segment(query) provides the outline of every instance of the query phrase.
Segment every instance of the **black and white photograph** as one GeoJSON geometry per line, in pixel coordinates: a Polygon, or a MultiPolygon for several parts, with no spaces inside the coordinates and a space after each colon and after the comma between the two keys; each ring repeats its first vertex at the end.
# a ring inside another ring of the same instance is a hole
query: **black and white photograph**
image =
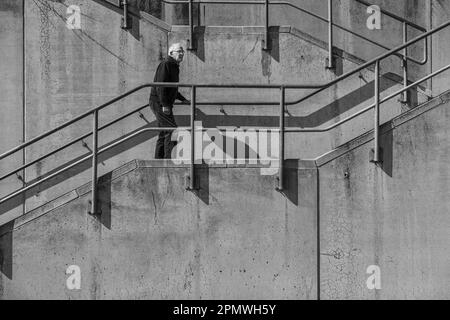
{"type": "Polygon", "coordinates": [[[450,0],[0,0],[0,300],[144,300],[163,313],[158,319],[283,318],[296,301],[450,300],[450,0]]]}

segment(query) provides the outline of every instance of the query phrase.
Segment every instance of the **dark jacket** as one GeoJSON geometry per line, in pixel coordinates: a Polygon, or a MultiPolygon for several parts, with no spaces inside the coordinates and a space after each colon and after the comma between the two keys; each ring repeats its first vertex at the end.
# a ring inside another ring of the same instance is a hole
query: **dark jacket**
{"type": "MultiPolygon", "coordinates": [[[[179,66],[175,59],[169,56],[164,60],[160,63],[155,74],[154,82],[179,82],[179,66]]],[[[176,99],[182,101],[186,100],[178,91],[178,87],[152,87],[151,91],[150,100],[161,103],[165,107],[172,107],[176,99]]]]}

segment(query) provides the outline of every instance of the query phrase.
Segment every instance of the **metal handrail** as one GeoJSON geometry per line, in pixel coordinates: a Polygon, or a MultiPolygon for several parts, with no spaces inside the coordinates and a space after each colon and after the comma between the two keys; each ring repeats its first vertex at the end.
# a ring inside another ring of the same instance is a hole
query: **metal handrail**
{"type": "MultiPolygon", "coordinates": [[[[121,117],[99,128],[98,123],[98,113],[107,106],[135,92],[148,87],[191,87],[191,116],[190,129],[193,133],[195,129],[194,125],[196,106],[196,88],[268,88],[280,90],[280,128],[279,181],[278,190],[283,192],[284,150],[284,133],[289,132],[309,132],[313,130],[303,129],[286,129],[284,124],[285,118],[285,89],[319,89],[302,99],[306,99],[343,79],[341,77],[322,85],[310,84],[304,85],[284,84],[263,84],[259,85],[239,84],[201,84],[179,83],[151,83],[142,85],[131,90],[62,124],[58,127],[48,131],[0,155],[0,160],[38,141],[88,116],[93,114],[93,125],[92,129],[93,145],[91,154],[53,173],[48,176],[1,199],[0,204],[27,190],[88,159],[92,157],[92,192],[91,213],[97,213],[97,157],[105,148],[98,149],[98,131],[120,120],[136,111],[121,117]]],[[[383,99],[380,99],[379,79],[380,75],[380,61],[400,50],[423,39],[449,26],[450,21],[413,39],[404,44],[385,53],[350,72],[352,74],[365,67],[375,64],[375,103],[351,116],[353,118],[375,107],[375,126],[374,130],[375,140],[374,156],[373,163],[380,163],[379,154],[379,110],[380,104],[432,77],[449,69],[450,65],[436,71],[383,99]]],[[[195,139],[191,133],[191,156],[189,189],[193,190],[195,186],[194,161],[195,139]]],[[[347,118],[333,126],[315,131],[327,131],[351,119],[347,118]]],[[[146,128],[150,130],[174,130],[174,128],[146,128]]],[[[115,145],[127,139],[123,138],[109,146],[115,145]]],[[[75,140],[66,144],[71,146],[75,140]]],[[[79,139],[85,138],[88,134],[79,139]]]]}
{"type": "MultiPolygon", "coordinates": [[[[390,50],[392,49],[368,38],[357,33],[347,28],[333,22],[332,17],[332,10],[331,1],[329,0],[328,3],[329,4],[328,9],[329,17],[325,18],[298,6],[286,1],[271,1],[270,4],[279,5],[284,5],[289,6],[314,17],[324,22],[329,23],[329,26],[333,26],[338,28],[344,31],[352,34],[358,37],[382,48],[386,50],[390,50]]],[[[402,18],[392,14],[387,14],[387,11],[380,9],[380,11],[403,23],[413,27],[422,32],[428,31],[423,27],[419,26],[414,23],[402,18]]],[[[424,48],[424,56],[422,60],[417,60],[411,57],[407,57],[408,60],[421,65],[426,64],[427,60],[427,46],[425,43],[424,48]]],[[[372,5],[360,0],[353,0],[367,6],[371,6],[372,5]]],[[[329,44],[332,43],[332,30],[329,30],[329,35],[331,32],[331,36],[329,36],[329,44]]],[[[403,58],[403,56],[399,54],[395,56],[403,58]]],[[[406,42],[406,39],[403,39],[404,43],[406,42]]]]}
{"type": "MultiPolygon", "coordinates": [[[[65,167],[38,181],[10,194],[0,200],[0,204],[7,201],[16,196],[56,176],[61,173],[66,171],[93,157],[92,153],[65,167]]],[[[148,131],[173,131],[182,129],[184,130],[191,131],[192,127],[158,127],[156,128],[143,128],[107,146],[98,149],[97,154],[102,153],[136,136],[148,131]]],[[[271,129],[273,130],[287,133],[298,132],[324,132],[329,131],[338,126],[362,114],[375,107],[375,103],[369,106],[351,116],[329,127],[322,129],[311,130],[305,129],[299,129],[285,128],[283,131],[284,123],[282,123],[282,129],[271,129]]],[[[379,103],[385,102],[402,93],[406,90],[408,90],[424,81],[445,71],[450,69],[450,64],[421,79],[411,84],[406,88],[399,89],[398,91],[379,101],[379,103]]],[[[280,174],[280,185],[283,185],[283,176],[280,174]]],[[[202,130],[217,129],[215,128],[202,128],[202,130]]],[[[283,105],[283,98],[280,98],[281,100],[280,106],[283,105]]],[[[193,182],[190,188],[194,189],[195,187],[193,182]]],[[[278,186],[277,190],[282,191],[283,189],[278,186]]],[[[191,140],[195,136],[191,133],[191,140]]],[[[191,156],[195,153],[191,151],[191,156]]],[[[196,162],[191,159],[191,163],[196,162]]],[[[282,86],[281,88],[282,92],[284,89],[282,86]]],[[[284,144],[279,147],[283,148],[284,144]]],[[[284,150],[280,152],[284,153],[284,150]]]]}
{"type": "MultiPolygon", "coordinates": [[[[268,41],[268,37],[269,5],[282,5],[289,6],[297,10],[307,14],[329,24],[328,36],[329,56],[329,64],[332,59],[332,44],[333,32],[332,27],[336,27],[344,31],[352,34],[362,39],[380,47],[386,50],[392,49],[381,44],[333,22],[332,15],[332,1],[328,0],[328,17],[325,18],[315,13],[287,1],[276,1],[272,0],[256,1],[243,1],[223,0],[219,1],[209,0],[162,0],[162,2],[169,4],[174,4],[189,3],[189,11],[190,39],[189,43],[190,49],[192,49],[193,41],[192,31],[193,33],[192,5],[193,3],[216,4],[241,4],[262,5],[266,5],[265,24],[265,49],[267,49],[268,41]]],[[[406,26],[410,26],[422,32],[426,32],[427,29],[413,22],[380,8],[380,12],[402,23],[406,26]]],[[[426,64],[428,60],[428,46],[426,42],[424,45],[424,56],[421,61],[407,56],[406,59],[417,64],[422,65],[426,64]]],[[[371,6],[372,4],[362,0],[353,0],[366,6],[371,6]]],[[[404,32],[403,44],[407,41],[407,36],[404,32]]],[[[403,55],[397,54],[398,57],[403,58],[403,55]]],[[[332,68],[331,63],[328,68],[332,68]]]]}
{"type": "MultiPolygon", "coordinates": [[[[317,133],[326,132],[331,130],[347,122],[360,115],[365,113],[370,110],[374,108],[376,103],[374,103],[369,106],[333,124],[327,127],[321,129],[317,129],[289,128],[285,130],[285,132],[296,133],[300,132],[309,133],[317,133]]],[[[379,100],[379,104],[383,103],[390,100],[396,96],[412,88],[417,86],[421,83],[444,72],[450,68],[450,64],[449,64],[422,78],[409,85],[405,88],[403,88],[389,95],[384,98],[379,100]]]]}
{"type": "MultiPolygon", "coordinates": [[[[265,1],[243,1],[235,0],[237,1],[229,0],[230,1],[224,0],[220,0],[216,1],[212,0],[193,0],[194,3],[222,4],[265,4],[265,1]]],[[[426,32],[427,30],[423,27],[411,21],[380,8],[380,11],[384,14],[392,18],[401,22],[404,22],[413,27],[421,31],[426,32]]],[[[171,4],[188,3],[190,0],[179,0],[181,1],[173,0],[162,0],[162,2],[171,4]]],[[[362,0],[353,0],[367,6],[372,6],[372,4],[362,0]]],[[[269,1],[270,4],[284,4],[287,2],[281,1],[269,1]]],[[[313,15],[317,15],[313,13],[304,9],[306,14],[307,13],[313,15]]],[[[321,19],[323,18],[319,16],[315,16],[321,19]]]]}
{"type": "MultiPolygon", "coordinates": [[[[328,24],[328,60],[326,68],[331,69],[335,68],[333,52],[333,26],[382,48],[386,50],[392,50],[390,48],[359,34],[351,30],[333,22],[333,13],[332,0],[327,0],[328,9],[327,7],[328,17],[325,18],[317,14],[286,1],[273,1],[268,0],[260,1],[244,1],[222,0],[218,1],[206,0],[161,0],[165,3],[172,4],[188,3],[189,7],[189,33],[188,50],[194,50],[194,42],[193,3],[220,4],[240,4],[265,5],[264,35],[263,50],[269,50],[269,5],[284,5],[289,6],[304,13],[308,14],[328,24]]],[[[402,60],[401,65],[403,73],[403,84],[405,88],[408,84],[408,60],[419,65],[425,65],[428,61],[428,40],[426,37],[423,49],[423,57],[421,61],[408,56],[408,50],[404,49],[403,53],[396,53],[394,54],[402,60]]],[[[408,25],[422,32],[426,32],[426,29],[413,22],[380,8],[380,12],[402,23],[403,25],[403,43],[408,42],[408,25]]],[[[409,99],[407,91],[405,91],[402,100],[403,103],[408,103],[409,99]]],[[[357,2],[366,6],[371,6],[371,4],[362,0],[354,0],[357,2]]]]}
{"type": "MultiPolygon", "coordinates": [[[[6,178],[43,160],[57,153],[78,142],[82,141],[92,135],[92,131],[81,136],[54,150],[28,163],[23,165],[16,169],[0,177],[0,181],[6,178]]],[[[148,104],[131,111],[124,115],[98,128],[99,131],[109,127],[114,124],[122,120],[135,113],[140,111],[148,106],[148,104]]]]}
{"type": "Polygon", "coordinates": [[[144,88],[150,87],[150,84],[144,84],[133,89],[105,103],[99,106],[89,110],[73,119],[66,122],[62,124],[56,128],[49,130],[38,136],[0,155],[0,160],[38,141],[76,122],[85,118],[90,115],[95,111],[99,111],[104,108],[144,88]]]}
{"type": "MultiPolygon", "coordinates": [[[[292,105],[300,103],[321,92],[326,89],[343,80],[375,64],[377,60],[382,60],[394,54],[398,51],[403,50],[409,46],[423,39],[428,37],[432,34],[441,30],[449,26],[450,25],[450,21],[443,24],[438,27],[423,34],[409,41],[404,44],[397,47],[386,52],[381,55],[366,62],[354,69],[348,72],[325,84],[319,86],[318,90],[311,93],[297,100],[290,102],[286,102],[285,105],[292,105]]],[[[210,102],[206,103],[198,103],[198,105],[220,105],[229,104],[226,102],[210,102]]],[[[277,101],[276,102],[260,103],[262,105],[278,105],[277,101]]],[[[294,86],[286,85],[285,87],[289,89],[299,88],[299,85],[294,86]]],[[[252,104],[256,104],[252,102],[246,102],[244,103],[238,103],[241,105],[252,104]]],[[[270,85],[266,85],[266,87],[270,87],[270,85]]]]}

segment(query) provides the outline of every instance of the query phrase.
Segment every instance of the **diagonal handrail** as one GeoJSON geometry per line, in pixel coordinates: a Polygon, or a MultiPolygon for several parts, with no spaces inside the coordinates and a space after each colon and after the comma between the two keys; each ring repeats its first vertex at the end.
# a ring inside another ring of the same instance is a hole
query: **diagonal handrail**
{"type": "MultiPolygon", "coordinates": [[[[181,83],[166,83],[161,82],[157,83],[149,83],[141,85],[118,96],[99,106],[89,110],[71,120],[67,121],[59,126],[44,133],[0,155],[0,160],[66,127],[93,114],[114,103],[136,92],[149,87],[190,87],[194,86],[198,88],[279,88],[281,84],[261,84],[257,85],[245,84],[203,84],[181,83]]],[[[364,69],[371,66],[376,62],[384,59],[398,51],[403,49],[433,34],[442,30],[450,25],[449,21],[409,41],[408,42],[378,56],[337,78],[324,84],[295,84],[281,85],[288,89],[319,89],[293,102],[288,102],[284,105],[296,104],[306,100],[320,92],[364,69]]],[[[198,105],[204,104],[211,105],[221,105],[229,103],[227,102],[208,102],[204,103],[198,103],[198,105]]],[[[245,102],[248,103],[256,104],[252,102],[245,102]]],[[[272,105],[277,103],[273,102],[272,105]]]]}
{"type": "MultiPolygon", "coordinates": [[[[390,50],[393,49],[384,45],[347,28],[333,22],[331,0],[328,0],[328,16],[327,18],[287,1],[265,0],[261,1],[217,0],[162,0],[162,2],[169,4],[178,4],[185,3],[189,4],[189,12],[190,40],[189,45],[192,50],[193,46],[193,20],[192,3],[205,4],[238,4],[261,5],[266,5],[265,29],[265,49],[267,49],[268,42],[269,12],[268,10],[270,5],[281,5],[290,7],[307,14],[324,22],[329,23],[330,27],[336,27],[342,30],[382,48],[386,50],[390,50]]],[[[390,12],[380,8],[380,12],[400,22],[405,26],[410,26],[421,32],[426,32],[427,29],[407,19],[401,17],[390,12]]],[[[428,43],[425,41],[424,48],[424,55],[421,61],[408,56],[406,56],[406,60],[422,65],[426,64],[428,60],[428,43]]],[[[332,57],[333,39],[333,35],[332,28],[329,28],[329,35],[328,39],[329,51],[329,64],[332,57]]],[[[366,6],[372,6],[372,4],[362,0],[353,0],[366,6]]],[[[403,39],[404,44],[407,40],[406,30],[404,30],[403,39]]],[[[400,54],[396,54],[397,57],[404,59],[406,55],[400,54]]]]}
{"type": "MultiPolygon", "coordinates": [[[[93,158],[93,154],[85,156],[73,163],[64,167],[40,180],[10,194],[0,200],[0,204],[7,201],[24,192],[25,192],[38,185],[49,180],[54,177],[72,168],[89,159],[93,158]]],[[[169,131],[173,131],[182,129],[185,130],[191,130],[191,127],[165,127],[167,128],[159,127],[157,128],[143,128],[113,143],[103,147],[98,150],[96,154],[100,154],[136,136],[149,131],[158,131],[162,130],[169,131]]],[[[351,116],[329,127],[322,129],[311,130],[305,129],[284,128],[284,133],[293,132],[325,132],[330,130],[374,108],[375,104],[369,106],[351,116]]],[[[409,89],[420,84],[421,82],[425,81],[434,76],[438,75],[447,70],[450,69],[450,64],[417,81],[411,84],[406,88],[402,88],[380,101],[382,103],[387,101],[409,89]]],[[[201,128],[203,130],[216,129],[214,128],[201,128]]],[[[283,130],[277,129],[273,129],[281,132],[283,130]]],[[[283,191],[279,187],[278,190],[283,191]]]]}
{"type": "MultiPolygon", "coordinates": [[[[78,142],[82,141],[92,135],[92,131],[81,136],[54,150],[38,158],[15,169],[4,175],[0,176],[0,181],[33,165],[69,147],[78,142]]],[[[131,111],[120,117],[98,128],[99,131],[105,129],[118,122],[140,111],[150,105],[147,104],[131,111]]]]}
{"type": "MultiPolygon", "coordinates": [[[[344,79],[345,75],[323,85],[315,84],[262,84],[258,85],[246,84],[203,84],[181,83],[150,83],[139,86],[123,94],[64,123],[58,127],[48,131],[0,155],[0,160],[44,138],[53,133],[90,115],[93,115],[93,128],[92,133],[88,134],[93,136],[93,149],[91,154],[72,164],[71,164],[32,184],[24,187],[5,197],[0,200],[0,205],[15,196],[26,191],[35,186],[78,164],[82,161],[92,158],[92,168],[93,172],[92,181],[92,208],[91,213],[97,213],[97,157],[99,152],[103,152],[104,148],[98,149],[97,142],[97,135],[98,131],[120,120],[136,111],[127,114],[99,128],[98,125],[98,113],[104,108],[140,90],[150,87],[191,87],[191,124],[189,130],[193,133],[195,129],[194,125],[196,106],[196,88],[267,88],[280,90],[280,128],[279,183],[278,190],[283,192],[284,148],[284,134],[287,132],[310,132],[311,130],[298,128],[294,129],[285,128],[284,124],[285,114],[285,89],[317,89],[315,92],[301,99],[305,100],[332,85],[344,79]]],[[[380,104],[432,77],[449,69],[450,65],[440,69],[387,97],[380,100],[379,93],[380,61],[409,46],[417,42],[446,28],[450,25],[450,20],[440,26],[421,35],[411,40],[404,44],[393,49],[362,65],[348,74],[353,74],[364,68],[375,64],[375,103],[351,116],[353,118],[375,107],[375,127],[374,131],[375,139],[374,157],[373,162],[378,164],[379,160],[379,110],[380,104]]],[[[194,134],[191,134],[191,152],[190,175],[190,190],[195,189],[194,160],[194,151],[195,145],[194,134]]],[[[345,119],[334,126],[340,125],[350,119],[345,119]]],[[[149,130],[160,130],[165,128],[146,128],[149,130]]],[[[317,130],[326,131],[333,129],[331,127],[317,130]]],[[[147,106],[139,107],[139,110],[147,106]]],[[[172,127],[168,130],[174,130],[172,127]]],[[[71,141],[70,145],[75,142],[71,141]]]]}
{"type": "Polygon", "coordinates": [[[59,126],[53,129],[47,131],[36,137],[31,139],[31,140],[20,145],[0,155],[0,160],[28,146],[66,127],[74,123],[87,117],[96,111],[99,111],[108,106],[144,88],[150,87],[150,84],[144,84],[133,89],[95,108],[91,109],[80,115],[75,117],[75,118],[65,122],[59,126]]]}
{"type": "MultiPolygon", "coordinates": [[[[262,0],[263,1],[229,0],[162,0],[162,2],[171,4],[184,3],[188,3],[189,7],[189,31],[188,50],[195,50],[194,43],[193,3],[218,4],[240,4],[261,5],[265,5],[264,33],[263,50],[269,51],[269,7],[272,5],[282,5],[290,7],[307,14],[327,23],[328,27],[328,56],[327,69],[335,69],[335,64],[333,52],[333,38],[334,26],[357,37],[386,50],[392,49],[343,26],[334,23],[333,18],[333,11],[332,0],[327,0],[327,7],[328,17],[325,18],[309,10],[305,9],[290,2],[286,1],[262,0]]],[[[395,53],[395,56],[402,60],[401,66],[403,75],[403,87],[408,86],[408,60],[419,65],[425,65],[428,61],[428,39],[425,38],[423,49],[423,56],[422,60],[418,60],[407,55],[409,51],[405,48],[402,53],[395,53]]],[[[427,32],[425,28],[413,22],[380,8],[380,12],[402,23],[403,29],[402,31],[403,43],[408,42],[408,25],[422,32],[427,32]]],[[[403,95],[402,102],[406,104],[409,100],[408,92],[406,90],[403,95]]],[[[354,0],[357,2],[369,7],[373,5],[363,0],[354,0]]],[[[126,5],[124,5],[124,18],[126,21],[126,5]]]]}

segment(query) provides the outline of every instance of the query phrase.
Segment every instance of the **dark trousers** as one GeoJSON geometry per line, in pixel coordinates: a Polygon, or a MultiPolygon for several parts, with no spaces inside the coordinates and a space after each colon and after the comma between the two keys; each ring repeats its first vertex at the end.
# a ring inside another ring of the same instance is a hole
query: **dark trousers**
{"type": "MultiPolygon", "coordinates": [[[[171,153],[177,142],[171,140],[172,131],[160,131],[156,145],[155,152],[155,159],[171,159],[171,153]]],[[[177,127],[173,113],[171,108],[169,113],[167,114],[162,111],[162,105],[158,102],[150,101],[150,106],[156,118],[159,127],[177,127]]]]}

